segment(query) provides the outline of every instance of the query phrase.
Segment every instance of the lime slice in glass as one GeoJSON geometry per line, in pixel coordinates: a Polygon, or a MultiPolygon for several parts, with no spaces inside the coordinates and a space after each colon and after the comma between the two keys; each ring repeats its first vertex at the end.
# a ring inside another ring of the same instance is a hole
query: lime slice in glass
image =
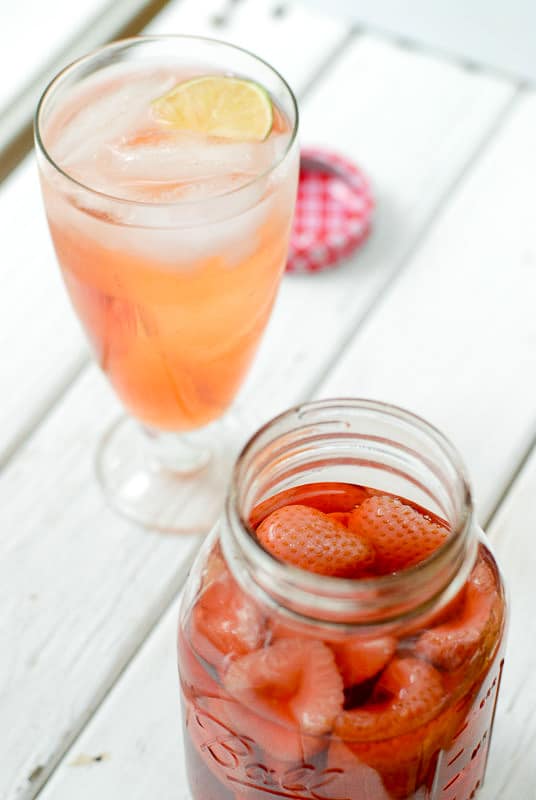
{"type": "Polygon", "coordinates": [[[158,119],[177,130],[194,132],[236,140],[246,140],[261,141],[267,138],[272,128],[273,120],[273,108],[269,94],[263,87],[252,81],[223,76],[202,76],[197,78],[180,83],[167,93],[152,102],[153,112],[158,119]]]}

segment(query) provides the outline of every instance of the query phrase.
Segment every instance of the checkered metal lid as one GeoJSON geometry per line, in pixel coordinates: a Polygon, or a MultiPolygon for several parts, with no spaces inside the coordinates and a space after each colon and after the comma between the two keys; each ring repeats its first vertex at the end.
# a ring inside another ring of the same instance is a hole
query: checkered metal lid
{"type": "Polygon", "coordinates": [[[348,256],[364,241],[370,230],[373,201],[368,182],[360,169],[347,159],[333,152],[317,148],[308,148],[301,151],[299,184],[294,223],[290,241],[289,254],[286,268],[288,272],[316,272],[336,264],[342,259],[348,256]]]}

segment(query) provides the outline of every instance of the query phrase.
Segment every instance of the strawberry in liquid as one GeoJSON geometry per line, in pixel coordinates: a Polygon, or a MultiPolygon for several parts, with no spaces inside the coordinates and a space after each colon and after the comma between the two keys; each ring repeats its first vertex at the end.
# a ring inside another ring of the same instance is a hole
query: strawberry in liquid
{"type": "MultiPolygon", "coordinates": [[[[188,772],[194,800],[263,800],[277,797],[292,800],[472,800],[482,783],[502,665],[499,643],[504,623],[504,603],[495,561],[482,544],[468,582],[456,598],[419,628],[367,639],[358,635],[334,640],[328,631],[309,633],[261,607],[237,585],[216,545],[209,557],[202,586],[179,639],[179,662],[185,710],[185,732],[188,772]]],[[[324,483],[297,487],[270,498],[254,509],[249,520],[260,544],[276,558],[316,573],[357,579],[402,570],[427,558],[448,537],[448,525],[431,513],[403,499],[360,486],[324,483]]]]}

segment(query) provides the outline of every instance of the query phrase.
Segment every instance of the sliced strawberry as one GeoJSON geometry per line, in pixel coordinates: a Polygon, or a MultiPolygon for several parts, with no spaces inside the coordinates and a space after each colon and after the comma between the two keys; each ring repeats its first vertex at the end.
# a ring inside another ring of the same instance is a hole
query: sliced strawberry
{"type": "Polygon", "coordinates": [[[371,546],[359,535],[349,532],[345,527],[322,512],[304,505],[293,505],[280,508],[268,516],[257,529],[256,534],[259,541],[266,550],[280,560],[309,571],[326,575],[346,577],[355,577],[370,567],[374,560],[374,552],[371,546]]]}
{"type": "Polygon", "coordinates": [[[338,512],[349,512],[372,494],[378,494],[373,490],[351,484],[332,482],[325,482],[298,486],[279,493],[258,504],[253,510],[250,517],[250,524],[254,530],[270,514],[274,511],[285,506],[297,504],[315,508],[325,513],[338,512]]]}
{"type": "Polygon", "coordinates": [[[301,762],[322,749],[325,745],[323,738],[304,735],[289,718],[284,715],[277,722],[273,719],[268,719],[239,701],[235,701],[223,703],[218,716],[238,737],[255,743],[258,763],[269,764],[269,770],[282,770],[281,764],[289,765],[301,762]]]}
{"type": "Polygon", "coordinates": [[[421,730],[383,741],[364,743],[342,742],[333,738],[328,755],[328,765],[335,770],[338,765],[343,772],[341,776],[342,787],[346,792],[336,796],[349,800],[355,797],[355,787],[364,788],[363,794],[358,794],[359,800],[420,800],[429,797],[438,756],[441,748],[440,739],[433,724],[428,724],[421,730]]]}
{"type": "Polygon", "coordinates": [[[330,731],[335,718],[342,708],[344,698],[342,680],[337,669],[333,654],[328,647],[319,641],[296,639],[279,639],[271,646],[245,656],[231,663],[225,675],[224,684],[228,692],[246,707],[257,713],[259,722],[264,718],[300,730],[304,735],[319,736],[330,731]]]}
{"type": "Polygon", "coordinates": [[[458,670],[470,661],[479,648],[486,649],[490,644],[488,633],[493,632],[492,640],[495,641],[500,615],[500,605],[498,596],[496,579],[491,568],[484,560],[479,559],[466,585],[463,603],[459,612],[454,618],[423,633],[416,645],[416,651],[418,655],[428,660],[441,669],[448,671],[458,670]]]}
{"type": "MultiPolygon", "coordinates": [[[[344,739],[348,752],[342,754],[347,761],[350,753],[355,759],[355,769],[359,772],[363,763],[377,771],[390,798],[406,800],[423,786],[429,786],[439,752],[446,740],[450,718],[443,708],[447,698],[440,675],[431,665],[414,658],[394,658],[387,667],[377,683],[370,701],[360,708],[342,712],[335,722],[335,734],[344,739]]],[[[333,767],[342,756],[340,751],[330,754],[329,764],[333,767]]]]}
{"type": "Polygon", "coordinates": [[[348,744],[334,738],[330,745],[328,754],[327,767],[333,776],[333,784],[330,788],[333,792],[333,796],[337,798],[350,798],[359,797],[359,800],[392,800],[392,795],[387,793],[382,780],[381,774],[358,756],[348,744]],[[360,794],[356,795],[357,786],[360,794]]]}
{"type": "Polygon", "coordinates": [[[435,668],[418,658],[393,658],[377,682],[371,700],[361,708],[341,712],[335,723],[335,732],[343,739],[351,741],[372,741],[397,736],[409,732],[433,719],[440,711],[445,702],[446,696],[440,673],[435,668]]]}
{"type": "Polygon", "coordinates": [[[371,678],[385,668],[394,655],[397,643],[395,638],[388,636],[369,640],[360,637],[348,638],[347,640],[329,644],[334,653],[337,665],[344,682],[346,688],[363,682],[371,678]]]}
{"type": "Polygon", "coordinates": [[[433,521],[393,496],[382,495],[374,497],[370,497],[350,514],[349,529],[360,535],[370,542],[376,553],[375,570],[377,574],[385,574],[397,571],[419,563],[428,557],[444,542],[448,535],[448,529],[433,521]]]}
{"type": "Polygon", "coordinates": [[[264,640],[264,622],[263,617],[256,605],[240,588],[230,574],[226,570],[215,579],[209,582],[204,588],[194,607],[191,619],[191,634],[193,647],[206,661],[222,669],[224,658],[242,656],[260,647],[264,640]]]}

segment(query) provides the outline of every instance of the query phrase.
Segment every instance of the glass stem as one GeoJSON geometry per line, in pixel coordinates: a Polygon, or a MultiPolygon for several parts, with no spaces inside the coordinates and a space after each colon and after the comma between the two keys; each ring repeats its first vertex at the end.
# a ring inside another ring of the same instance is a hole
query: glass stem
{"type": "Polygon", "coordinates": [[[146,426],[142,426],[143,431],[147,445],[147,461],[152,470],[164,470],[181,475],[189,475],[200,471],[208,464],[211,458],[211,449],[200,440],[199,432],[168,432],[155,430],[146,426]]]}

